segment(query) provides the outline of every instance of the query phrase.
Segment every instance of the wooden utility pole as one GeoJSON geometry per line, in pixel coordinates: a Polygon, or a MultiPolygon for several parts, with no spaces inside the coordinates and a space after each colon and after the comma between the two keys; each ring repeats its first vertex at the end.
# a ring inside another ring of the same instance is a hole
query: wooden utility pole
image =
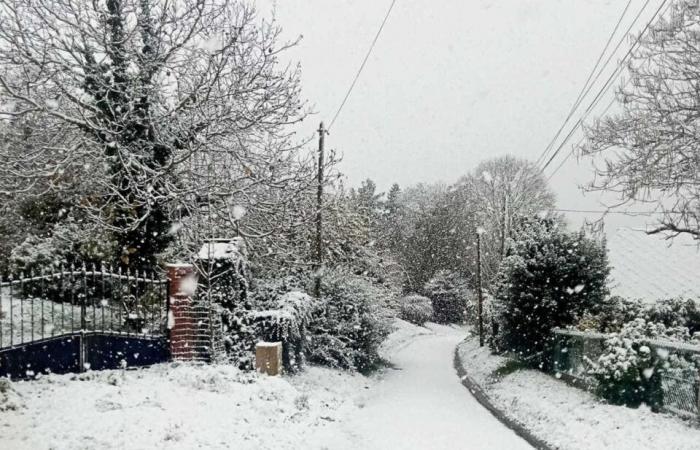
{"type": "Polygon", "coordinates": [[[506,244],[508,224],[508,193],[504,190],[503,198],[502,213],[501,236],[501,250],[500,248],[501,259],[505,258],[506,250],[506,244]]]}
{"type": "Polygon", "coordinates": [[[318,152],[317,197],[316,224],[316,237],[314,273],[315,280],[314,289],[314,296],[320,299],[321,282],[323,258],[322,229],[322,210],[324,175],[324,143],[326,131],[323,122],[321,122],[318,130],[319,136],[318,152]]]}
{"type": "Polygon", "coordinates": [[[484,345],[483,314],[483,294],[482,289],[481,266],[481,241],[480,237],[483,231],[479,228],[477,230],[477,279],[478,301],[478,317],[479,339],[480,346],[483,347],[484,345]]]}

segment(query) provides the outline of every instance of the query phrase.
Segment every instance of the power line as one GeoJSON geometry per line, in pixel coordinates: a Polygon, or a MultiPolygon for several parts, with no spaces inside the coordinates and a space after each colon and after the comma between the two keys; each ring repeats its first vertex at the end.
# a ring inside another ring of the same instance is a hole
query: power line
{"type": "MultiPolygon", "coordinates": [[[[583,123],[587,117],[600,100],[603,94],[607,92],[616,78],[622,71],[624,62],[628,59],[632,52],[639,43],[641,38],[651,25],[655,21],[661,10],[668,1],[669,0],[664,0],[638,36],[635,41],[624,56],[606,82],[585,111],[582,117],[577,122],[562,142],[554,153],[544,165],[541,169],[542,172],[548,167],[574,133],[583,123]]],[[[665,13],[668,8],[668,6],[664,12],[665,13]]]]}
{"type": "Polygon", "coordinates": [[[339,107],[329,125],[327,131],[330,131],[348,99],[359,78],[359,77],[365,66],[372,51],[376,44],[387,21],[396,2],[396,0],[392,0],[392,1],[380,26],[364,58],[354,78],[339,107]]]}
{"type": "MultiPolygon", "coordinates": [[[[622,38],[618,43],[615,49],[610,55],[596,77],[595,80],[591,81],[611,43],[631,4],[631,0],[628,1],[607,41],[594,66],[590,72],[576,99],[563,123],[537,160],[535,164],[539,165],[545,156],[551,149],[564,128],[578,107],[585,96],[608,64],[612,56],[614,55],[621,44],[622,38]]],[[[630,26],[627,32],[633,27],[641,14],[647,6],[650,0],[647,1],[639,12],[630,26]]]]}
{"type": "MultiPolygon", "coordinates": [[[[567,155],[547,178],[547,181],[550,181],[555,174],[561,169],[564,164],[573,153],[575,148],[581,144],[585,138],[583,135],[576,144],[572,148],[568,155],[567,155]]],[[[602,117],[605,115],[615,102],[616,99],[613,97],[604,110],[600,113],[602,117]]]]}
{"type": "Polygon", "coordinates": [[[541,173],[550,165],[556,156],[557,156],[576,130],[578,128],[583,125],[584,121],[600,100],[603,94],[607,92],[615,79],[622,71],[624,62],[626,61],[639,43],[641,38],[655,20],[668,0],[664,0],[644,28],[618,65],[616,69],[611,75],[588,107],[585,111],[583,116],[579,118],[577,122],[556,150],[541,169],[541,173]]]}
{"type": "Polygon", "coordinates": [[[589,210],[567,209],[561,209],[555,208],[548,211],[560,212],[579,213],[602,214],[610,214],[633,215],[641,215],[650,216],[654,215],[677,214],[681,214],[681,212],[667,211],[626,211],[604,210],[589,210]]]}
{"type": "MultiPolygon", "coordinates": [[[[609,85],[622,70],[622,66],[636,44],[636,41],[630,48],[621,61],[619,61],[615,68],[604,84],[601,90],[599,91],[594,100],[589,106],[570,131],[558,149],[559,150],[567,141],[575,131],[582,123],[584,119],[597,102],[596,100],[609,89],[609,85]]],[[[626,36],[630,34],[632,28],[636,25],[637,21],[650,2],[647,0],[621,38],[618,42],[615,48],[609,56],[591,84],[587,88],[584,94],[578,102],[576,109],[593,87],[595,83],[603,73],[613,57],[617,52],[621,45],[625,40],[626,36]]],[[[550,145],[543,153],[542,157],[552,149],[556,138],[550,142],[550,145]]],[[[570,118],[567,118],[561,128],[563,129],[570,118]]],[[[541,170],[543,171],[548,164],[545,164],[541,170]]],[[[538,164],[543,162],[545,159],[540,159],[538,164]]]]}

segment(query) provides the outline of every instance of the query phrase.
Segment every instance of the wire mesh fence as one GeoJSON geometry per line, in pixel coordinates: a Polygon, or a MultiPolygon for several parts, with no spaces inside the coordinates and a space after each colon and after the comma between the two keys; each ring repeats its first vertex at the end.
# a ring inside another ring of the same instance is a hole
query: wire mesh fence
{"type": "Polygon", "coordinates": [[[555,330],[554,370],[559,373],[572,378],[589,387],[594,387],[595,383],[595,379],[591,376],[590,372],[594,367],[595,361],[604,353],[604,342],[607,336],[600,333],[587,333],[571,330],[555,330]]]}
{"type": "Polygon", "coordinates": [[[662,388],[664,393],[663,404],[664,409],[675,414],[683,416],[697,416],[699,412],[698,409],[698,389],[697,370],[689,369],[674,371],[667,371],[661,374],[662,388]]]}
{"type": "MultiPolygon", "coordinates": [[[[700,411],[698,407],[700,383],[700,374],[694,363],[700,356],[700,346],[688,344],[654,340],[650,340],[648,344],[654,352],[667,354],[683,362],[687,367],[668,367],[660,373],[662,392],[662,410],[684,417],[698,417],[700,411]]],[[[555,344],[553,357],[555,370],[560,374],[573,380],[590,389],[595,389],[597,382],[591,371],[596,367],[597,360],[605,351],[605,340],[610,336],[606,334],[554,329],[555,344]]]]}
{"type": "Polygon", "coordinates": [[[167,319],[167,281],[153,272],[142,271],[112,270],[104,265],[66,269],[60,268],[54,272],[37,274],[5,275],[0,282],[0,348],[18,345],[79,331],[87,331],[111,333],[160,335],[164,333],[167,319]]]}

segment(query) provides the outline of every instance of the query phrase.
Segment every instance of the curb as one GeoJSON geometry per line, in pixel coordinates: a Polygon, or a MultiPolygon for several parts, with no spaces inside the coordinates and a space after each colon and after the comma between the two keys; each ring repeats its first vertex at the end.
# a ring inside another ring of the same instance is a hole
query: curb
{"type": "Polygon", "coordinates": [[[497,419],[536,449],[541,450],[557,450],[557,447],[553,447],[543,440],[536,436],[531,432],[520,422],[510,417],[503,411],[497,407],[495,405],[481,387],[467,374],[459,354],[459,343],[455,349],[454,360],[454,365],[461,382],[469,391],[478,402],[485,408],[497,419]]]}

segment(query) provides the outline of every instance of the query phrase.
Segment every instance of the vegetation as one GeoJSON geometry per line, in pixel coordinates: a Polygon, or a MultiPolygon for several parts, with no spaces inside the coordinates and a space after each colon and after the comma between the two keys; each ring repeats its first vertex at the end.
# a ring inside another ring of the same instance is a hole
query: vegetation
{"type": "Polygon", "coordinates": [[[320,311],[314,315],[309,325],[309,361],[345,369],[355,369],[363,372],[367,372],[377,368],[381,361],[378,351],[380,345],[390,330],[389,314],[385,307],[387,300],[384,291],[365,279],[342,272],[335,271],[327,273],[324,277],[321,292],[323,305],[320,311]]]}
{"type": "Polygon", "coordinates": [[[533,218],[521,221],[518,225],[517,234],[500,269],[495,290],[495,299],[503,305],[501,316],[495,319],[500,322],[501,332],[494,346],[515,353],[524,358],[533,358],[544,368],[549,368],[553,328],[570,326],[578,322],[580,318],[608,295],[607,278],[609,271],[604,244],[597,242],[581,233],[570,233],[563,230],[560,222],[554,218],[533,218]]]}
{"type": "Polygon", "coordinates": [[[580,153],[596,160],[596,176],[589,186],[590,190],[617,193],[622,203],[630,204],[636,202],[652,203],[661,214],[653,233],[670,232],[672,236],[683,232],[700,238],[700,181],[696,175],[700,170],[700,136],[686,131],[694,128],[697,121],[697,81],[700,77],[700,35],[696,32],[700,19],[700,11],[694,1],[673,1],[670,14],[653,24],[650,31],[639,36],[639,45],[632,48],[627,67],[629,74],[625,79],[632,81],[621,86],[618,97],[619,106],[614,113],[597,121],[587,131],[580,153]]]}
{"type": "Polygon", "coordinates": [[[420,326],[433,319],[434,312],[432,303],[429,298],[415,294],[402,297],[399,301],[399,318],[420,326]]]}
{"type": "Polygon", "coordinates": [[[467,299],[469,296],[469,292],[466,280],[456,273],[448,271],[438,271],[426,284],[424,288],[426,295],[431,299],[434,313],[433,314],[434,320],[439,323],[462,323],[466,321],[467,299]]]}

